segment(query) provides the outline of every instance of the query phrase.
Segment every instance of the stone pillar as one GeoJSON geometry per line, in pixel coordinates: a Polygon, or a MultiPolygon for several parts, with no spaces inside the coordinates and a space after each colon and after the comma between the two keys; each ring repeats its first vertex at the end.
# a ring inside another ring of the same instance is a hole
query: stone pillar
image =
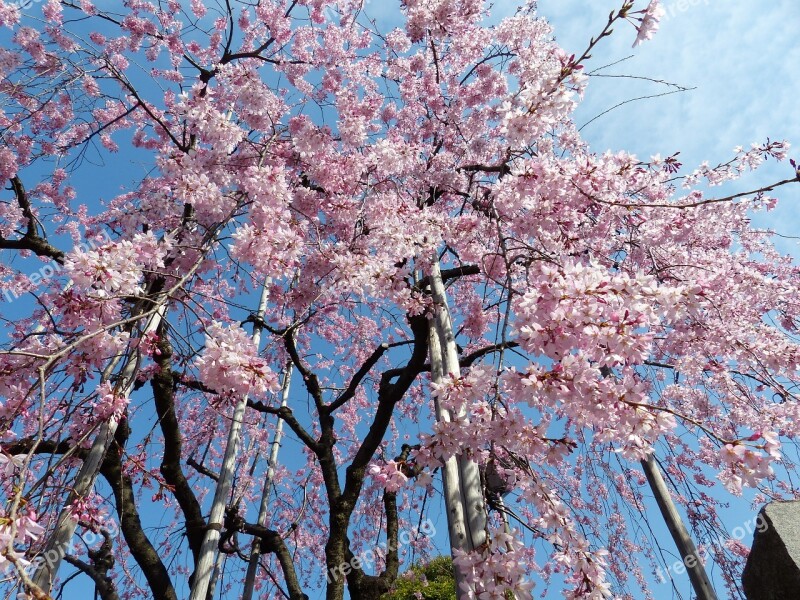
{"type": "Polygon", "coordinates": [[[752,549],[745,567],[742,580],[744,592],[748,600],[781,600],[800,599],[800,500],[789,502],[773,502],[765,506],[758,515],[752,549]]]}

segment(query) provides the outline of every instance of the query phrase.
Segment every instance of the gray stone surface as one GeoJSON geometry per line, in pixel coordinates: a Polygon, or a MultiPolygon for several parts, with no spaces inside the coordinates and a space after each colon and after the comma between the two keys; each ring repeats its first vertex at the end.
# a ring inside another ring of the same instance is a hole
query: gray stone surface
{"type": "Polygon", "coordinates": [[[773,502],[764,507],[759,514],[752,549],[743,574],[743,586],[747,600],[800,600],[800,500],[791,502],[773,502]]]}

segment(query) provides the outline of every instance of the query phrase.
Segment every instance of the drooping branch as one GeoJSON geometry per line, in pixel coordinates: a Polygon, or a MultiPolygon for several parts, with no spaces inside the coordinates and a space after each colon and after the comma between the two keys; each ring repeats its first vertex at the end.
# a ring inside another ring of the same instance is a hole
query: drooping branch
{"type": "MultiPolygon", "coordinates": [[[[91,490],[97,476],[102,470],[108,450],[117,435],[121,417],[115,413],[101,423],[89,450],[75,478],[57,521],[55,528],[48,537],[45,546],[45,551],[54,552],[56,558],[39,565],[32,579],[40,588],[49,590],[60,565],[64,553],[75,531],[75,524],[70,515],[70,505],[87,495],[91,490]]],[[[196,261],[169,290],[162,291],[162,284],[157,282],[157,289],[135,305],[129,318],[121,320],[113,325],[97,329],[81,336],[45,358],[46,362],[42,369],[48,368],[80,344],[114,327],[133,332],[133,325],[127,330],[124,325],[144,321],[139,336],[140,340],[156,332],[165,318],[168,299],[190,279],[200,266],[201,261],[196,261]]],[[[109,361],[102,373],[101,381],[109,381],[113,375],[115,396],[128,399],[136,384],[143,356],[137,343],[124,354],[118,354],[109,361]],[[119,371],[113,373],[119,364],[119,371]]],[[[206,249],[210,246],[215,232],[208,231],[201,246],[206,249]]],[[[132,526],[141,529],[138,518],[132,526]]],[[[152,556],[144,556],[144,560],[152,560],[152,556]]]]}

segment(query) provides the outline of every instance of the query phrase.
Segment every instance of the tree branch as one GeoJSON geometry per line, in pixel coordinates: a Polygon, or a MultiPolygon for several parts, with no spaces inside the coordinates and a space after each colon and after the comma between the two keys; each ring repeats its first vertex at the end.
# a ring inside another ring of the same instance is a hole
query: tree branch
{"type": "Polygon", "coordinates": [[[363,441],[346,472],[346,482],[343,496],[346,502],[354,506],[362,486],[366,467],[383,439],[392,417],[395,405],[403,397],[419,374],[423,372],[428,350],[428,323],[424,316],[409,317],[409,323],[414,334],[414,346],[411,357],[405,367],[396,374],[392,374],[391,378],[386,375],[392,371],[384,372],[381,378],[378,395],[378,406],[372,423],[363,441]],[[396,375],[397,380],[394,384],[390,382],[396,375]]]}
{"type": "Polygon", "coordinates": [[[120,528],[130,551],[148,581],[154,600],[179,600],[168,572],[159,555],[143,530],[137,507],[131,479],[129,475],[123,471],[121,461],[122,446],[115,440],[110,447],[100,471],[109,484],[114,495],[117,514],[120,521],[120,528]]]}
{"type": "MultiPolygon", "coordinates": [[[[447,269],[441,271],[443,282],[465,276],[473,275],[477,275],[481,273],[480,267],[476,265],[463,265],[463,266],[447,269]]],[[[420,289],[424,289],[430,285],[430,278],[426,276],[415,286],[420,289]]]]}
{"type": "Polygon", "coordinates": [[[115,560],[112,551],[112,538],[107,531],[101,530],[104,540],[99,549],[95,550],[89,549],[88,554],[92,564],[90,565],[71,555],[65,555],[64,560],[86,574],[95,582],[96,592],[102,600],[119,600],[119,596],[108,572],[114,569],[115,560]]]}
{"type": "Polygon", "coordinates": [[[310,449],[316,453],[320,447],[319,443],[299,422],[290,408],[286,407],[271,407],[267,406],[260,401],[256,401],[248,400],[247,406],[259,412],[276,415],[285,421],[302,442],[310,449]]]}
{"type": "Polygon", "coordinates": [[[119,600],[119,597],[110,579],[107,575],[101,573],[95,569],[90,565],[75,557],[68,554],[64,556],[64,561],[77,568],[88,576],[94,581],[96,591],[102,600],[119,600]]]}
{"type": "Polygon", "coordinates": [[[239,525],[238,530],[261,539],[261,549],[263,553],[274,553],[279,561],[289,593],[290,600],[308,600],[308,596],[302,591],[296,572],[292,555],[281,536],[278,532],[260,525],[243,522],[239,525]]]}
{"type": "Polygon", "coordinates": [[[366,376],[380,359],[388,349],[412,343],[407,341],[390,344],[384,343],[380,345],[364,363],[361,367],[353,376],[346,389],[339,395],[335,401],[326,406],[326,411],[329,413],[334,412],[348,401],[353,398],[358,387],[366,376]]]}
{"type": "Polygon", "coordinates": [[[481,358],[489,354],[503,350],[512,348],[516,348],[520,345],[516,342],[511,341],[488,346],[475,351],[470,354],[465,356],[460,359],[459,363],[461,367],[469,367],[481,358]]]}
{"type": "Polygon", "coordinates": [[[27,221],[26,232],[19,240],[9,240],[0,236],[0,249],[7,249],[28,250],[39,256],[49,257],[62,265],[65,253],[53,246],[43,237],[39,233],[38,221],[34,214],[26,191],[19,177],[15,176],[10,181],[18,203],[27,221]]]}
{"type": "Polygon", "coordinates": [[[215,481],[218,481],[219,475],[213,472],[199,463],[191,456],[187,461],[187,465],[190,466],[200,473],[206,476],[215,481]]]}

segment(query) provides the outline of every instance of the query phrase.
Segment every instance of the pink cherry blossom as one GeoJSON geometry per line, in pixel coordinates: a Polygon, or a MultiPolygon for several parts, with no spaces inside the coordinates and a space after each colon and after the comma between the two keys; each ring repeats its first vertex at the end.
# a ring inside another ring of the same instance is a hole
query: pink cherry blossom
{"type": "MultiPolygon", "coordinates": [[[[655,513],[640,462],[654,456],[695,534],[726,528],[728,493],[787,499],[797,498],[790,447],[800,435],[797,375],[800,362],[800,268],[753,219],[774,206],[795,170],[773,184],[752,184],[752,171],[789,157],[789,143],[771,139],[733,149],[731,155],[687,167],[672,148],[648,159],[589,146],[572,115],[591,88],[593,41],[574,55],[558,46],[554,31],[528,1],[502,19],[480,0],[402,0],[391,23],[376,17],[374,3],[324,0],[206,3],[200,2],[44,3],[32,12],[0,0],[5,48],[0,50],[0,242],[4,316],[0,354],[0,559],[0,567],[30,569],[45,595],[59,593],[31,560],[58,538],[77,540],[75,557],[89,565],[113,531],[107,576],[123,599],[205,597],[209,586],[221,597],[275,597],[326,594],[335,600],[389,590],[408,564],[451,551],[464,598],[657,596],[648,573],[663,542],[644,534],[655,513]],[[444,471],[479,526],[450,549],[444,471]],[[434,515],[440,535],[421,533],[420,523],[434,515]]],[[[636,45],[652,37],[665,10],[654,0],[640,11],[625,2],[598,26],[595,41],[624,19],[637,27],[636,45]]],[[[709,556],[737,594],[744,550],[719,543],[709,556]]],[[[78,579],[92,586],[92,574],[72,560],[78,579]]]]}
{"type": "Polygon", "coordinates": [[[661,5],[660,0],[651,0],[647,7],[644,11],[640,11],[643,15],[639,20],[642,22],[637,27],[637,36],[633,46],[635,47],[644,41],[650,40],[658,30],[659,26],[659,22],[666,13],[665,9],[661,5]]]}
{"type": "Polygon", "coordinates": [[[220,393],[242,396],[246,395],[261,396],[270,391],[275,391],[279,388],[277,378],[264,360],[259,357],[250,337],[239,327],[227,327],[220,323],[214,321],[206,329],[206,341],[203,353],[197,361],[197,367],[202,378],[207,381],[213,381],[220,393]]]}
{"type": "Polygon", "coordinates": [[[378,484],[383,485],[388,492],[396,492],[402,488],[406,483],[408,479],[402,472],[399,465],[393,460],[389,460],[383,465],[374,464],[370,466],[370,475],[375,479],[378,484]]]}

